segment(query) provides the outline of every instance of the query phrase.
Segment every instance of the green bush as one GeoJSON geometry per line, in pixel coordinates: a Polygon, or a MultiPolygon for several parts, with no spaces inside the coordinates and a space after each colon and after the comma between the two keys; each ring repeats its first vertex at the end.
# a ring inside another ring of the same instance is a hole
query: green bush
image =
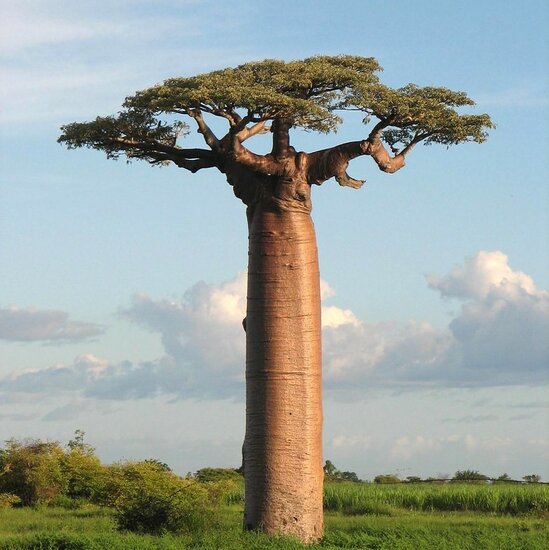
{"type": "Polygon", "coordinates": [[[94,453],[93,449],[72,448],[63,455],[61,462],[61,468],[66,480],[66,495],[72,499],[88,499],[92,501],[96,501],[100,499],[105,489],[107,469],[101,463],[98,457],[94,453]]]}
{"type": "Polygon", "coordinates": [[[223,481],[242,481],[242,474],[235,469],[229,468],[215,468],[207,467],[201,469],[196,472],[194,477],[200,482],[203,483],[223,481]]]}
{"type": "Polygon", "coordinates": [[[170,472],[159,469],[153,464],[145,462],[129,463],[112,466],[107,491],[116,510],[115,518],[120,529],[142,533],[158,534],[165,532],[194,532],[202,530],[213,522],[213,511],[212,502],[207,489],[194,480],[184,479],[170,472]]]}
{"type": "Polygon", "coordinates": [[[5,508],[10,508],[16,505],[21,503],[21,500],[19,496],[9,493],[0,493],[0,509],[5,508]]]}
{"type": "Polygon", "coordinates": [[[64,453],[58,442],[43,442],[39,440],[32,440],[18,441],[13,439],[6,442],[6,446],[0,455],[0,492],[7,492],[16,495],[20,498],[23,505],[35,505],[49,502],[58,494],[64,491],[66,484],[66,479],[61,467],[61,461],[64,453]]]}

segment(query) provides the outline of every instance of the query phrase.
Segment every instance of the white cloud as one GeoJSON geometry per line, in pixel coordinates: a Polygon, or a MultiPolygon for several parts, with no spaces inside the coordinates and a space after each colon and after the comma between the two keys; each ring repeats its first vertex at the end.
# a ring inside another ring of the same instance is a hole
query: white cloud
{"type": "Polygon", "coordinates": [[[331,439],[330,444],[331,448],[335,450],[338,449],[357,448],[366,449],[370,448],[373,444],[373,438],[370,436],[360,434],[354,435],[349,436],[340,434],[335,436],[331,439]]]}
{"type": "Polygon", "coordinates": [[[414,437],[404,436],[397,439],[394,443],[389,455],[390,460],[394,461],[398,461],[402,460],[406,461],[410,459],[415,455],[429,453],[440,450],[442,445],[441,441],[433,438],[429,438],[422,435],[418,435],[414,437]]]}
{"type": "Polygon", "coordinates": [[[389,454],[390,460],[394,462],[404,461],[408,461],[417,456],[447,452],[451,449],[457,447],[471,453],[500,450],[511,447],[513,443],[512,438],[499,436],[481,437],[475,436],[471,434],[451,434],[446,436],[432,437],[428,437],[423,435],[409,436],[408,435],[400,437],[393,441],[389,454]]]}
{"type": "Polygon", "coordinates": [[[204,34],[216,32],[212,14],[223,8],[214,5],[202,6],[198,0],[182,0],[171,6],[165,2],[151,13],[146,2],[111,1],[107,10],[98,10],[94,3],[59,1],[54,5],[27,0],[4,4],[1,9],[0,24],[0,81],[0,123],[4,126],[3,131],[17,134],[41,128],[40,123],[49,123],[49,127],[57,127],[74,119],[84,120],[99,114],[106,115],[118,110],[124,97],[135,90],[150,86],[179,72],[200,71],[218,67],[221,59],[228,64],[242,61],[249,56],[241,51],[211,46],[204,34]],[[207,43],[206,47],[197,47],[199,43],[207,43]],[[171,67],[170,74],[166,74],[166,67],[171,67]]]}
{"type": "Polygon", "coordinates": [[[46,45],[87,40],[91,38],[99,38],[114,34],[121,29],[117,25],[105,21],[91,21],[85,22],[70,21],[43,16],[37,16],[36,12],[24,10],[19,6],[13,5],[18,9],[9,11],[5,9],[2,10],[2,21],[0,29],[0,50],[3,57],[17,53],[27,49],[46,45]]]}
{"type": "MultiPolygon", "coordinates": [[[[538,290],[529,276],[511,269],[504,253],[496,252],[478,252],[444,277],[429,276],[429,284],[446,296],[457,297],[466,302],[447,330],[439,330],[427,322],[411,321],[402,325],[396,322],[364,323],[351,311],[333,306],[323,306],[324,360],[325,389],[337,398],[360,398],[373,388],[479,387],[547,383],[546,373],[549,357],[546,336],[549,325],[549,293],[538,290]]],[[[2,386],[16,391],[65,390],[105,399],[134,399],[166,394],[182,397],[242,397],[244,385],[245,337],[242,325],[246,304],[246,275],[242,273],[230,281],[217,285],[198,283],[177,300],[156,300],[144,294],[134,296],[132,305],[120,312],[121,316],[159,335],[166,355],[154,361],[137,363],[123,362],[115,365],[89,356],[79,357],[73,365],[23,373],[3,382],[2,386]]],[[[79,335],[90,328],[77,324],[71,327],[66,318],[62,318],[65,335],[79,335]]],[[[456,422],[493,421],[493,415],[481,417],[468,415],[452,420],[456,422]]],[[[402,441],[401,447],[428,446],[428,440],[402,441]]],[[[474,439],[464,439],[467,447],[474,448],[478,443],[474,439]]]]}
{"type": "Polygon", "coordinates": [[[45,310],[27,309],[14,306],[0,309],[0,340],[13,341],[36,341],[65,343],[82,341],[104,333],[104,328],[96,324],[69,320],[69,315],[65,312],[53,310],[45,310]]]}
{"type": "MultiPolygon", "coordinates": [[[[521,291],[533,296],[538,292],[531,277],[520,271],[513,271],[509,265],[507,256],[502,251],[480,251],[474,256],[465,258],[464,265],[455,266],[448,275],[441,277],[431,274],[426,276],[430,288],[438,290],[443,297],[466,299],[483,299],[493,292],[497,292],[510,297],[517,297],[521,291]]],[[[543,293],[547,296],[547,292],[543,293]]]]}

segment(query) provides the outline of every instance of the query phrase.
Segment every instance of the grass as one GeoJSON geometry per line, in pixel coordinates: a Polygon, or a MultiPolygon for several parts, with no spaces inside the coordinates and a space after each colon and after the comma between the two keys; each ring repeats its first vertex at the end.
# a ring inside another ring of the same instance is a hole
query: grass
{"type": "Polygon", "coordinates": [[[226,505],[220,509],[216,521],[203,533],[191,535],[146,536],[117,531],[111,509],[89,505],[76,509],[50,508],[0,509],[0,550],[182,550],[267,550],[271,549],[292,550],[296,549],[331,550],[346,548],[385,550],[458,550],[532,550],[549,548],[549,487],[521,486],[448,485],[388,486],[345,484],[335,484],[326,486],[326,534],[322,542],[308,547],[288,538],[274,538],[255,533],[244,533],[241,528],[242,504],[226,505]]]}
{"type": "Polygon", "coordinates": [[[533,512],[549,512],[549,487],[541,484],[516,485],[502,484],[487,485],[483,484],[447,484],[443,485],[429,484],[394,484],[386,485],[380,484],[332,483],[326,485],[324,493],[324,509],[330,511],[338,511],[348,514],[379,513],[390,513],[392,508],[422,511],[464,511],[487,512],[502,514],[523,514],[533,512]]]}

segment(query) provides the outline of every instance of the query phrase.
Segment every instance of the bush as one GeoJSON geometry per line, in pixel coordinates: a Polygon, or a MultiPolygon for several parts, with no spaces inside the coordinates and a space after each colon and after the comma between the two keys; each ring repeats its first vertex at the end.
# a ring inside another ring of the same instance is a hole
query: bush
{"type": "Polygon", "coordinates": [[[61,468],[66,480],[66,495],[72,499],[88,499],[92,501],[100,500],[105,488],[106,480],[106,469],[101,463],[99,459],[94,453],[92,449],[85,449],[73,448],[64,454],[61,461],[61,468]]]}
{"type": "Polygon", "coordinates": [[[19,497],[23,505],[35,505],[48,502],[65,489],[66,481],[61,466],[61,461],[64,453],[58,442],[43,442],[39,440],[27,440],[22,442],[13,439],[6,442],[6,447],[0,455],[0,491],[11,493],[19,497]]]}
{"type": "Polygon", "coordinates": [[[9,493],[0,493],[0,509],[5,508],[10,508],[21,503],[21,500],[19,496],[9,493]]]}
{"type": "Polygon", "coordinates": [[[203,468],[197,471],[194,476],[199,482],[203,483],[223,481],[240,481],[242,478],[242,474],[235,469],[229,468],[216,468],[206,467],[208,468],[203,468]]]}
{"type": "Polygon", "coordinates": [[[111,472],[108,493],[110,493],[116,512],[115,516],[120,529],[142,533],[159,534],[165,532],[195,532],[201,530],[213,522],[213,511],[207,490],[194,480],[184,479],[172,473],[157,468],[156,465],[145,462],[119,464],[111,468],[111,472]]]}
{"type": "Polygon", "coordinates": [[[374,478],[374,482],[378,484],[389,484],[400,483],[401,481],[398,476],[391,474],[388,474],[384,475],[378,475],[374,478]]]}

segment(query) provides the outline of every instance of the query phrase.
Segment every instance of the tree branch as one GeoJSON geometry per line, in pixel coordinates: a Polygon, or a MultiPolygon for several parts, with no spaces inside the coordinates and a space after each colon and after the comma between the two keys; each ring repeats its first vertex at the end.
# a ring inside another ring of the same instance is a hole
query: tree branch
{"type": "Polygon", "coordinates": [[[112,142],[131,148],[135,148],[147,152],[151,152],[156,151],[176,156],[180,158],[194,159],[198,158],[207,159],[213,158],[213,152],[205,149],[193,148],[185,149],[164,144],[157,141],[145,142],[147,141],[138,141],[126,138],[113,138],[112,142]]]}
{"type": "MultiPolygon", "coordinates": [[[[405,165],[405,154],[401,153],[391,156],[386,149],[379,138],[376,142],[370,145],[368,153],[373,159],[381,170],[387,173],[393,173],[397,171],[405,165]]],[[[413,146],[409,147],[407,153],[413,146]]]]}
{"type": "Polygon", "coordinates": [[[287,118],[277,118],[273,121],[271,130],[273,134],[272,155],[277,158],[282,158],[288,155],[291,150],[290,144],[289,131],[292,125],[292,121],[287,118]]]}
{"type": "Polygon", "coordinates": [[[308,155],[309,164],[308,177],[310,183],[319,185],[334,176],[340,185],[358,188],[362,186],[364,181],[351,178],[346,171],[350,160],[359,156],[367,154],[370,146],[369,141],[365,141],[349,142],[327,149],[314,152],[308,155]]]}
{"type": "Polygon", "coordinates": [[[204,120],[201,111],[197,109],[188,109],[187,114],[193,118],[197,124],[198,128],[198,132],[202,134],[206,143],[213,151],[218,152],[221,150],[221,146],[220,141],[209,127],[204,120]]]}
{"type": "Polygon", "coordinates": [[[237,163],[247,167],[258,173],[266,175],[282,175],[284,172],[284,165],[276,160],[272,155],[259,155],[252,152],[243,146],[239,137],[239,133],[234,132],[230,132],[231,144],[231,150],[233,158],[237,163]]]}
{"type": "Polygon", "coordinates": [[[193,173],[195,173],[201,169],[210,168],[216,167],[218,165],[214,159],[199,159],[195,160],[181,159],[173,159],[173,162],[178,166],[186,169],[193,173]]]}
{"type": "Polygon", "coordinates": [[[257,123],[250,127],[246,127],[238,132],[238,138],[241,143],[250,138],[256,135],[261,134],[267,133],[271,130],[266,125],[265,120],[257,123]]]}

